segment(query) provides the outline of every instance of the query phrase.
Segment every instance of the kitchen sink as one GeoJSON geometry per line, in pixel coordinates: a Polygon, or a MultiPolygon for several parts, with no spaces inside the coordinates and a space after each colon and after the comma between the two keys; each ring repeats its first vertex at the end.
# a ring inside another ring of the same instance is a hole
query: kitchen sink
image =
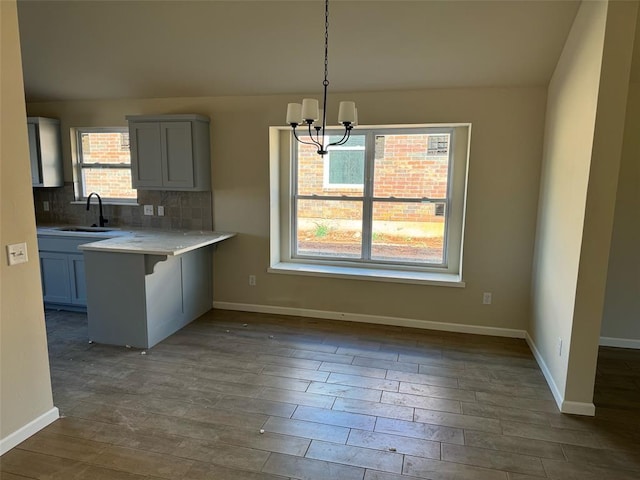
{"type": "Polygon", "coordinates": [[[59,231],[74,232],[107,232],[119,229],[104,227],[96,227],[74,226],[70,226],[68,227],[62,227],[55,229],[59,231]]]}

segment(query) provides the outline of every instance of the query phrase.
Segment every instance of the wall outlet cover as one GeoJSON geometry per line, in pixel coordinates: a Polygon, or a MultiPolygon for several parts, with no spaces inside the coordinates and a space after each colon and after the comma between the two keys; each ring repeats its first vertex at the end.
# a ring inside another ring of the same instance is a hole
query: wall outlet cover
{"type": "Polygon", "coordinates": [[[144,215],[148,215],[152,216],[154,213],[154,209],[153,205],[144,205],[144,211],[143,209],[144,215]]]}

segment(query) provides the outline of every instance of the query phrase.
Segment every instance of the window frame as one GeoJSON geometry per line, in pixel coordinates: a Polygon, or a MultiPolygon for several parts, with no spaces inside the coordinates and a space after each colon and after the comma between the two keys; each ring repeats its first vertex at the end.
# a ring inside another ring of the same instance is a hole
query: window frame
{"type": "MultiPolygon", "coordinates": [[[[471,133],[471,123],[450,123],[446,124],[422,124],[357,126],[358,130],[386,131],[388,135],[428,128],[435,133],[437,129],[454,130],[455,134],[449,144],[449,155],[453,156],[449,174],[448,192],[450,199],[446,206],[452,215],[446,226],[446,266],[408,264],[392,261],[355,261],[351,259],[321,259],[291,255],[294,251],[292,243],[297,228],[295,216],[293,197],[296,185],[294,155],[297,144],[289,127],[270,127],[271,226],[270,239],[270,263],[269,272],[274,273],[360,279],[365,280],[464,287],[462,264],[464,232],[471,133]]],[[[322,195],[318,199],[330,199],[334,197],[322,195]]],[[[364,174],[371,175],[372,171],[364,174]]]]}
{"type": "MultiPolygon", "coordinates": [[[[129,163],[95,163],[89,164],[83,162],[82,134],[93,133],[112,133],[129,134],[129,127],[118,126],[106,127],[76,127],[71,129],[72,135],[72,143],[74,147],[74,193],[75,201],[80,202],[85,202],[89,194],[85,195],[85,187],[83,179],[83,169],[90,169],[99,170],[102,169],[127,169],[132,173],[131,155],[129,163]]],[[[108,197],[96,192],[100,194],[103,204],[113,204],[138,205],[138,196],[137,189],[132,187],[131,190],[137,193],[135,198],[108,197]]]]}

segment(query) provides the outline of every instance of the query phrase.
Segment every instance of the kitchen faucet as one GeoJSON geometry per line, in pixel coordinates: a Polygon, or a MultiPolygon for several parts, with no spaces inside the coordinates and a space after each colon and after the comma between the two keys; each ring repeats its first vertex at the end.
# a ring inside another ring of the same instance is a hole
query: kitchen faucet
{"type": "MultiPolygon", "coordinates": [[[[98,193],[94,192],[93,192],[88,195],[87,199],[86,210],[88,211],[90,208],[90,200],[93,195],[97,197],[99,205],[99,225],[100,227],[104,227],[107,222],[108,224],[108,220],[103,217],[102,202],[101,198],[98,193]]],[[[96,226],[94,223],[92,226],[96,226]]]]}

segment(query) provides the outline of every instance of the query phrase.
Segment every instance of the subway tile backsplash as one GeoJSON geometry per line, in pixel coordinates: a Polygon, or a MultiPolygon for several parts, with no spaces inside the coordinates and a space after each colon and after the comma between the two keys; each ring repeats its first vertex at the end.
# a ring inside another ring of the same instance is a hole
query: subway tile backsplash
{"type": "MultiPolygon", "coordinates": [[[[137,206],[122,205],[103,205],[103,215],[108,221],[107,225],[120,228],[129,227],[168,230],[213,230],[212,192],[188,192],[139,190],[137,206]],[[154,216],[144,216],[143,211],[144,205],[154,205],[154,216]],[[165,216],[157,216],[157,208],[161,204],[165,209],[165,216]]],[[[53,224],[90,225],[98,222],[98,208],[97,199],[93,198],[90,210],[86,211],[86,204],[74,204],[74,192],[72,182],[58,188],[33,188],[37,225],[53,224]],[[49,201],[49,211],[44,211],[44,201],[49,201]]]]}

